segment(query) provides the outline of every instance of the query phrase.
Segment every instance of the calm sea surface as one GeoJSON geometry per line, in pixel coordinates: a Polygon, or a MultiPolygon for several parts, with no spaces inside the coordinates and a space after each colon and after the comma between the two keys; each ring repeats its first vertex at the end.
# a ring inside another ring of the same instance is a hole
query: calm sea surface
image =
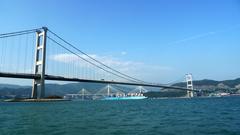
{"type": "Polygon", "coordinates": [[[6,135],[58,135],[64,134],[69,135],[135,135],[205,135],[209,134],[214,135],[240,135],[240,97],[227,97],[225,98],[208,98],[186,99],[154,99],[140,100],[118,101],[79,101],[47,103],[10,103],[0,102],[0,135],[6,135]]]}

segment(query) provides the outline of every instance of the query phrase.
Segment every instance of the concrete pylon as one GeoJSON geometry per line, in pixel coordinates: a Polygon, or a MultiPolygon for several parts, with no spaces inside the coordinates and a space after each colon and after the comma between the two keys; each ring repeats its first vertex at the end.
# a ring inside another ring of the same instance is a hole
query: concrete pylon
{"type": "Polygon", "coordinates": [[[38,98],[44,98],[45,94],[45,70],[46,52],[46,45],[47,29],[48,31],[47,27],[42,27],[42,29],[40,29],[37,31],[36,32],[36,45],[35,52],[34,69],[34,74],[36,75],[40,75],[40,77],[39,78],[35,78],[33,81],[32,87],[32,91],[31,98],[35,99],[38,98]],[[38,89],[39,87],[39,91],[38,89]]]}
{"type": "Polygon", "coordinates": [[[193,85],[192,74],[186,74],[186,77],[187,89],[191,89],[187,91],[187,95],[190,99],[191,98],[194,96],[193,91],[193,85]]]}

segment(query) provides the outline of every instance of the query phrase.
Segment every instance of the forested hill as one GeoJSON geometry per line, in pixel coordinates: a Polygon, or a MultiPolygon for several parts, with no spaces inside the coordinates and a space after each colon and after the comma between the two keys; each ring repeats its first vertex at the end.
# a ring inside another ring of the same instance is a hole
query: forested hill
{"type": "MultiPolygon", "coordinates": [[[[85,83],[72,83],[68,84],[61,84],[63,85],[57,84],[46,84],[46,96],[55,95],[62,96],[66,94],[73,93],[77,93],[83,88],[91,92],[91,93],[95,93],[101,89],[105,86],[107,86],[105,84],[85,83]]],[[[240,93],[240,78],[233,80],[216,81],[214,80],[206,80],[208,79],[195,81],[193,83],[195,89],[199,89],[206,90],[213,92],[225,92],[236,93],[240,93]]],[[[3,98],[11,96],[24,97],[30,97],[31,91],[31,86],[24,86],[5,84],[0,84],[0,98],[3,98]]],[[[182,96],[186,94],[186,92],[173,90],[167,91],[169,90],[164,90],[160,91],[161,95],[168,96],[182,96]]],[[[184,82],[180,82],[182,83],[177,83],[172,86],[186,87],[186,83],[184,82]]],[[[132,90],[133,88],[123,87],[122,90],[124,89],[125,92],[132,90]]],[[[159,89],[154,89],[146,88],[148,89],[159,92],[159,89]]]]}
{"type": "MultiPolygon", "coordinates": [[[[240,87],[240,78],[233,80],[216,81],[214,80],[209,80],[205,79],[203,80],[193,81],[193,84],[195,88],[210,89],[239,89],[240,87]]],[[[175,85],[173,86],[178,86],[182,87],[186,86],[186,83],[184,82],[180,83],[173,84],[175,85]]]]}

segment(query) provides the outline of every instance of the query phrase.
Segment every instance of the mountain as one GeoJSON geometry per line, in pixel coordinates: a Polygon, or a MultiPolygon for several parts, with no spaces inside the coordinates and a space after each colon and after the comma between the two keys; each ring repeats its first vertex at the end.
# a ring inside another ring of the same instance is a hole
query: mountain
{"type": "MultiPolygon", "coordinates": [[[[106,84],[88,83],[70,83],[68,84],[46,84],[46,96],[56,95],[59,96],[63,96],[66,94],[72,94],[77,93],[83,88],[91,92],[91,93],[95,93],[101,89],[106,86],[106,84]]],[[[195,89],[199,89],[212,92],[225,92],[236,93],[240,93],[240,78],[237,79],[220,81],[210,80],[205,79],[201,80],[193,81],[194,87],[195,89]]],[[[13,97],[13,96],[22,97],[30,97],[31,93],[31,86],[23,86],[7,84],[0,84],[0,98],[13,97]]],[[[168,90],[164,89],[160,90],[156,88],[147,88],[146,86],[146,89],[152,91],[144,94],[146,94],[146,96],[155,97],[181,97],[186,95],[186,91],[172,90],[168,90]]],[[[118,89],[123,90],[126,92],[133,90],[135,87],[131,86],[127,86],[113,85],[118,89]]],[[[173,85],[171,86],[186,87],[186,83],[185,82],[181,82],[173,85]]]]}
{"type": "Polygon", "coordinates": [[[30,87],[28,86],[22,86],[10,84],[0,84],[0,89],[3,88],[12,88],[13,89],[21,87],[30,87]]]}
{"type": "MultiPolygon", "coordinates": [[[[94,93],[105,86],[104,84],[86,83],[70,83],[68,84],[62,84],[64,85],[56,84],[46,84],[45,86],[46,96],[56,95],[59,96],[63,96],[70,93],[72,94],[77,93],[83,88],[84,88],[94,93]]],[[[5,84],[0,84],[0,99],[2,96],[2,98],[6,96],[11,96],[15,95],[18,97],[30,97],[32,88],[31,86],[24,86],[5,84]]]]}
{"type": "MultiPolygon", "coordinates": [[[[217,81],[213,80],[209,80],[205,79],[203,80],[193,81],[193,84],[195,89],[212,90],[222,90],[220,89],[225,90],[223,89],[228,90],[239,89],[240,87],[240,78],[236,78],[238,79],[231,80],[217,81]]],[[[172,86],[177,86],[182,87],[186,86],[186,83],[184,82],[180,82],[182,83],[177,83],[172,86]]]]}

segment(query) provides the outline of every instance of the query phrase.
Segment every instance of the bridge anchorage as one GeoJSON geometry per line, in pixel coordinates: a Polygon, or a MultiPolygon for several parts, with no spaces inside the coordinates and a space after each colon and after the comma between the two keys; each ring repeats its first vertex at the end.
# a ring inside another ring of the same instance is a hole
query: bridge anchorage
{"type": "MultiPolygon", "coordinates": [[[[171,89],[182,90],[187,92],[188,97],[193,97],[193,91],[198,91],[193,89],[192,78],[190,74],[186,75],[187,87],[180,87],[146,82],[136,78],[132,77],[125,73],[119,71],[107,65],[82,51],[53,32],[46,27],[41,28],[28,30],[8,33],[0,34],[0,49],[1,53],[0,62],[0,77],[10,78],[29,79],[33,79],[32,85],[32,89],[31,98],[36,99],[45,98],[45,80],[58,81],[83,82],[90,83],[109,84],[108,86],[113,84],[133,86],[138,86],[142,92],[142,87],[152,87],[164,89],[171,89]],[[22,36],[27,36],[26,43],[22,44],[22,40],[18,40],[15,49],[11,49],[11,45],[15,42],[11,39],[18,39],[22,36]],[[32,40],[28,43],[28,35],[32,33],[32,40]],[[12,50],[16,50],[14,52],[18,53],[16,55],[12,55],[12,50]],[[91,70],[91,72],[84,73],[84,71],[79,70],[91,70]],[[19,61],[25,59],[24,63],[19,61]],[[32,53],[28,51],[26,50],[32,50],[32,53]],[[30,58],[26,55],[30,54],[30,58]],[[21,46],[26,44],[26,46],[24,47],[21,46]],[[7,49],[11,52],[6,52],[7,49]],[[29,67],[31,70],[27,71],[29,67]],[[21,51],[18,49],[24,49],[21,51]],[[60,51],[57,49],[61,49],[60,51]]],[[[108,88],[108,96],[110,93],[109,86],[108,88]]],[[[85,93],[86,91],[82,92],[85,93]]]]}

